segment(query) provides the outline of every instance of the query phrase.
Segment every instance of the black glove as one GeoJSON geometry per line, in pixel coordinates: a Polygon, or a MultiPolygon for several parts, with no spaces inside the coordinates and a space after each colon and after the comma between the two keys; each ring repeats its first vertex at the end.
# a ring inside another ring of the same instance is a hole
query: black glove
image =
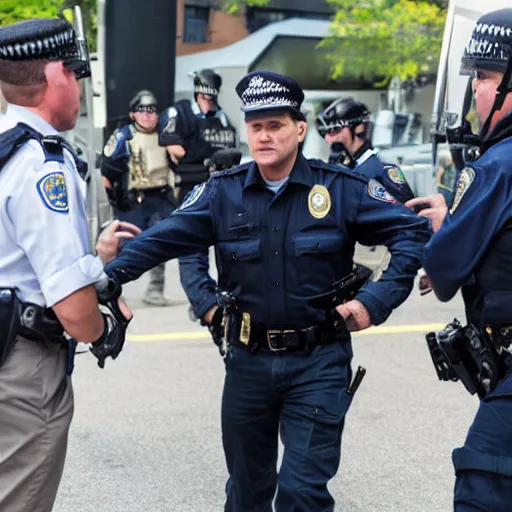
{"type": "Polygon", "coordinates": [[[119,308],[118,301],[121,295],[122,288],[114,279],[110,278],[108,284],[105,290],[98,293],[98,299],[100,303],[107,308],[108,313],[102,313],[105,323],[104,331],[98,340],[92,343],[90,349],[93,354],[98,360],[98,366],[103,369],[105,365],[105,359],[110,356],[113,360],[117,357],[123,348],[126,336],[126,332],[129,322],[119,308]]]}
{"type": "Polygon", "coordinates": [[[98,360],[98,366],[102,369],[104,368],[106,358],[110,356],[112,359],[116,359],[123,347],[125,340],[126,328],[119,324],[114,317],[106,314],[102,314],[104,318],[105,326],[103,333],[96,342],[91,343],[90,351],[98,360]]]}

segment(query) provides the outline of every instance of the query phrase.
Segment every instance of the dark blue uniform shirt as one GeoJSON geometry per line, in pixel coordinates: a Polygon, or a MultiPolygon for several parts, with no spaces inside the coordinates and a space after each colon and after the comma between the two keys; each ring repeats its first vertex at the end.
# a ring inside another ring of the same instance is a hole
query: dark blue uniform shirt
{"type": "Polygon", "coordinates": [[[512,194],[512,115],[508,115],[494,131],[501,140],[485,151],[481,157],[467,165],[459,174],[453,203],[440,229],[433,237],[425,249],[423,265],[440,300],[449,301],[462,286],[471,322],[481,325],[498,325],[512,322],[510,307],[512,295],[512,194]]]}
{"type": "Polygon", "coordinates": [[[253,320],[274,328],[306,327],[326,320],[326,312],[317,305],[313,298],[332,289],[333,282],[351,273],[355,243],[388,246],[392,260],[378,282],[368,282],[360,291],[357,297],[367,308],[374,324],[381,324],[409,295],[425,244],[430,236],[427,220],[416,215],[400,204],[375,180],[370,180],[348,169],[308,160],[299,155],[287,183],[275,194],[268,190],[254,162],[212,176],[209,181],[197,186],[180,208],[169,217],[126,244],[120,255],[105,268],[122,283],[133,280],[160,262],[202,250],[216,244],[225,285],[237,295],[240,311],[249,312],[253,320]],[[319,219],[312,214],[310,193],[314,185],[323,185],[329,192],[331,206],[326,215],[319,219]]]}

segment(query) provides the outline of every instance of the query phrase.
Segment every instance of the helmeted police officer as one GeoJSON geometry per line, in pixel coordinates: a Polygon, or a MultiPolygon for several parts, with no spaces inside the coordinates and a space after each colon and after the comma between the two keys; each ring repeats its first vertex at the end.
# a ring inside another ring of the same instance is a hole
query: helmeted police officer
{"type": "MultiPolygon", "coordinates": [[[[174,173],[175,165],[164,147],[159,146],[157,99],[150,91],[143,90],[138,92],[130,102],[130,116],[133,122],[116,130],[109,139],[103,151],[102,172],[107,191],[115,209],[117,218],[135,224],[142,230],[155,224],[170,215],[176,206],[174,191],[174,173]]],[[[149,283],[142,301],[150,305],[163,307],[170,304],[169,300],[163,295],[165,283],[165,264],[151,270],[149,283]]]]}
{"type": "MultiPolygon", "coordinates": [[[[236,147],[236,132],[218,103],[218,97],[222,83],[222,77],[209,68],[192,73],[194,88],[194,102],[183,100],[178,102],[162,114],[160,125],[160,141],[179,162],[177,170],[179,177],[179,202],[181,203],[194,186],[208,179],[210,170],[204,165],[206,159],[212,156],[217,151],[236,147]]],[[[209,265],[208,252],[206,251],[179,259],[180,279],[183,287],[191,303],[191,313],[203,321],[208,320],[213,313],[212,309],[216,302],[216,283],[209,274],[209,265]]]]}
{"type": "Polygon", "coordinates": [[[403,203],[415,197],[401,169],[395,165],[381,162],[377,155],[377,151],[372,146],[370,138],[370,111],[365,104],[350,97],[337,99],[329,105],[316,119],[316,126],[319,133],[331,147],[331,153],[328,162],[335,165],[339,163],[353,168],[357,171],[362,172],[369,178],[376,179],[381,182],[394,197],[403,203]]]}
{"type": "Polygon", "coordinates": [[[222,83],[221,77],[211,69],[205,69],[192,73],[194,87],[194,102],[187,100],[182,100],[162,113],[159,126],[160,142],[178,162],[177,173],[179,177],[179,203],[181,204],[188,193],[198,184],[208,179],[209,173],[204,164],[205,159],[211,156],[216,150],[236,147],[236,132],[218,103],[218,97],[222,83]]]}
{"type": "MultiPolygon", "coordinates": [[[[471,74],[477,116],[480,124],[481,154],[475,161],[468,162],[459,175],[452,204],[449,211],[443,195],[417,198],[406,204],[412,208],[419,204],[428,205],[420,214],[430,217],[435,234],[425,249],[423,264],[435,292],[440,300],[448,302],[461,288],[468,323],[474,326],[482,340],[490,339],[491,352],[496,354],[491,365],[473,368],[471,377],[483,383],[487,380],[485,393],[464,445],[453,452],[453,461],[456,473],[455,496],[455,512],[487,511],[505,512],[510,510],[512,501],[512,359],[510,352],[512,316],[511,308],[512,296],[512,165],[510,157],[512,147],[512,8],[487,13],[479,19],[462,57],[461,74],[471,74]],[[495,366],[501,369],[499,375],[487,371],[495,366]]],[[[476,339],[468,342],[476,348],[476,339]]]]}
{"type": "Polygon", "coordinates": [[[294,80],[268,71],[255,71],[242,78],[236,89],[243,105],[253,162],[216,174],[190,193],[182,205],[168,218],[125,245],[119,256],[106,267],[108,275],[123,284],[163,261],[206,249],[213,244],[218,249],[223,286],[234,298],[223,314],[227,346],[225,383],[222,408],[223,441],[229,475],[225,511],[271,511],[274,498],[276,511],[305,510],[310,512],[332,510],[334,504],[326,484],[336,473],[340,458],[341,431],[355,388],[350,388],[352,351],[349,332],[382,323],[409,294],[424,245],[430,236],[426,220],[408,211],[379,184],[345,167],[328,165],[318,160],[307,160],[298,149],[306,134],[307,125],[300,109],[305,94],[294,80]],[[365,284],[353,300],[333,308],[329,294],[335,281],[351,272],[354,242],[387,244],[393,256],[381,280],[365,284]],[[279,427],[285,447],[279,478],[276,470],[279,427]]]}
{"type": "MultiPolygon", "coordinates": [[[[123,316],[121,328],[117,318],[99,311],[96,287],[106,283],[102,260],[90,252],[85,201],[85,184],[77,172],[76,158],[71,149],[57,133],[74,128],[80,109],[80,88],[78,79],[89,76],[89,61],[85,45],[80,45],[72,25],[63,19],[36,19],[0,28],[0,86],[8,106],[0,124],[0,323],[0,510],[34,512],[52,510],[65,460],[68,430],[73,413],[73,398],[71,378],[76,341],[91,343],[91,350],[102,366],[106,356],[116,357],[122,347],[127,321],[123,316]],[[75,339],[67,340],[64,331],[75,339]]],[[[111,248],[115,253],[118,244],[113,242],[111,248]]],[[[121,225],[117,221],[110,233],[121,225]]]]}

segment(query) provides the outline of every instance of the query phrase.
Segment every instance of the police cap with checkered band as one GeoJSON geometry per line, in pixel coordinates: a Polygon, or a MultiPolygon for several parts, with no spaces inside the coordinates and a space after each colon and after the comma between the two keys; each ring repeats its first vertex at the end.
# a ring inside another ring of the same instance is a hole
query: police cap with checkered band
{"type": "Polygon", "coordinates": [[[304,98],[304,94],[299,84],[294,80],[279,74],[267,71],[253,71],[244,77],[236,86],[236,91],[243,103],[242,110],[245,112],[246,116],[254,112],[261,112],[279,110],[284,110],[292,112],[298,118],[303,121],[304,117],[300,110],[304,98]]]}
{"type": "Polygon", "coordinates": [[[0,28],[0,60],[17,61],[46,60],[63,62],[65,66],[72,70],[78,78],[87,78],[90,74],[89,57],[85,41],[78,41],[74,28],[67,20],[56,18],[42,18],[23,21],[0,28]]]}

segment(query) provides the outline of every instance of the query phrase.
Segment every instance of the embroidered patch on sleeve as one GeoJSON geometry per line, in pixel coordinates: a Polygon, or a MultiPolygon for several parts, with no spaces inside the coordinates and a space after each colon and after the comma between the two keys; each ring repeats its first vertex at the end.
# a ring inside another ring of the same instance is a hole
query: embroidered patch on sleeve
{"type": "Polygon", "coordinates": [[[61,172],[54,172],[46,175],[37,182],[37,190],[45,206],[50,210],[61,213],[68,213],[69,211],[67,189],[64,174],[61,172]]]}
{"type": "Polygon", "coordinates": [[[399,204],[399,201],[392,196],[385,188],[384,186],[374,179],[370,179],[368,185],[368,194],[373,198],[381,201],[390,203],[399,204]]]}
{"type": "Polygon", "coordinates": [[[206,187],[206,182],[204,182],[195,186],[192,190],[187,196],[179,208],[179,210],[185,209],[191,206],[197,202],[202,195],[206,187]]]}
{"type": "Polygon", "coordinates": [[[398,168],[394,166],[385,166],[385,168],[387,175],[391,181],[399,185],[406,183],[406,179],[405,176],[402,171],[398,168]]]}
{"type": "Polygon", "coordinates": [[[473,182],[475,178],[475,171],[469,167],[465,167],[461,172],[458,179],[455,189],[455,194],[454,199],[452,205],[450,209],[450,214],[454,214],[453,213],[459,205],[463,197],[473,182]]]}

